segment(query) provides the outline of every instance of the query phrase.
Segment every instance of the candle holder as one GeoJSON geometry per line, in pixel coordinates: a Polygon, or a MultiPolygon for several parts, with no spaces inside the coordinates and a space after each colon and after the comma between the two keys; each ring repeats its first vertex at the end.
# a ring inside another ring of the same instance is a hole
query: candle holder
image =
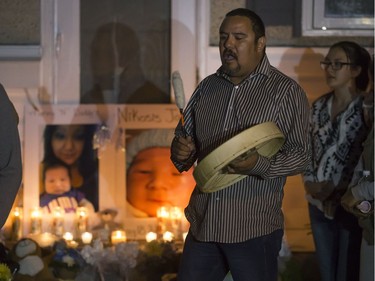
{"type": "Polygon", "coordinates": [[[41,208],[39,207],[34,207],[31,211],[30,221],[31,227],[31,234],[40,234],[42,231],[41,211],[41,208]]]}
{"type": "Polygon", "coordinates": [[[172,232],[168,231],[167,230],[164,234],[163,232],[163,241],[166,242],[172,242],[174,238],[174,234],[172,232]]]}
{"type": "Polygon", "coordinates": [[[166,232],[169,232],[173,234],[173,239],[182,239],[181,232],[181,223],[183,215],[181,208],[175,206],[171,207],[167,206],[161,206],[157,211],[157,232],[160,239],[164,239],[163,236],[166,232]]]}
{"type": "Polygon", "coordinates": [[[64,233],[64,216],[65,212],[63,208],[59,207],[57,207],[53,209],[53,233],[57,236],[61,238],[64,233]]]}
{"type": "Polygon", "coordinates": [[[145,237],[146,242],[150,242],[156,240],[157,238],[157,233],[153,232],[148,232],[145,237]]]}
{"type": "Polygon", "coordinates": [[[169,230],[173,233],[173,237],[176,239],[178,239],[182,238],[181,223],[183,214],[181,208],[177,207],[171,207],[170,210],[170,218],[171,230],[169,230]]]}
{"type": "Polygon", "coordinates": [[[162,238],[163,234],[170,228],[170,208],[166,206],[163,206],[157,209],[157,231],[159,238],[162,238]]]}
{"type": "Polygon", "coordinates": [[[111,234],[111,241],[112,245],[117,245],[117,244],[126,242],[127,238],[126,239],[126,234],[124,230],[113,230],[111,234]]]}
{"type": "Polygon", "coordinates": [[[86,232],[82,233],[81,237],[82,243],[87,245],[90,244],[91,244],[93,238],[93,234],[89,232],[86,232]]]}
{"type": "Polygon", "coordinates": [[[88,226],[88,212],[86,207],[78,207],[76,211],[77,220],[76,221],[76,227],[78,236],[80,236],[85,232],[87,232],[88,226]]]}
{"type": "Polygon", "coordinates": [[[22,207],[15,207],[13,212],[12,231],[12,240],[17,241],[22,237],[22,225],[23,211],[22,207]]]}

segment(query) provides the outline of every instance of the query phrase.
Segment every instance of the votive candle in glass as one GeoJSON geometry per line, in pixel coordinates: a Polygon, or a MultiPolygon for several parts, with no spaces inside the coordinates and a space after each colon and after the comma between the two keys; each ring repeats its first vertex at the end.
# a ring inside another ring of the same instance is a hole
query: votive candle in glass
{"type": "Polygon", "coordinates": [[[31,234],[40,234],[42,231],[41,211],[40,207],[34,207],[31,212],[30,220],[31,226],[31,234]]]}
{"type": "Polygon", "coordinates": [[[88,212],[86,207],[78,207],[76,211],[77,221],[77,231],[79,235],[87,231],[88,219],[88,212]]]}
{"type": "Polygon", "coordinates": [[[111,243],[114,245],[116,245],[120,243],[126,242],[126,234],[124,230],[113,230],[111,234],[111,243]]]}
{"type": "Polygon", "coordinates": [[[147,233],[145,238],[147,242],[149,242],[153,241],[157,239],[157,233],[153,232],[149,232],[147,233]]]}
{"type": "Polygon", "coordinates": [[[92,240],[93,236],[93,234],[89,232],[84,232],[83,234],[82,232],[81,239],[84,244],[90,244],[92,240]]]}
{"type": "Polygon", "coordinates": [[[22,207],[15,207],[13,212],[12,231],[12,239],[16,241],[18,241],[22,236],[22,220],[23,214],[22,207]]]}
{"type": "Polygon", "coordinates": [[[56,236],[61,237],[64,233],[64,217],[65,211],[63,208],[59,207],[55,207],[53,210],[52,215],[53,213],[53,232],[56,236]]]}
{"type": "Polygon", "coordinates": [[[168,230],[170,222],[170,214],[169,207],[165,206],[163,206],[157,209],[157,231],[160,236],[168,230]]]}
{"type": "Polygon", "coordinates": [[[72,233],[70,232],[65,232],[63,236],[63,237],[66,242],[70,242],[73,241],[73,237],[74,238],[72,233]]]}
{"type": "Polygon", "coordinates": [[[172,232],[166,231],[163,235],[163,240],[166,242],[171,242],[173,240],[174,236],[172,232]]]}

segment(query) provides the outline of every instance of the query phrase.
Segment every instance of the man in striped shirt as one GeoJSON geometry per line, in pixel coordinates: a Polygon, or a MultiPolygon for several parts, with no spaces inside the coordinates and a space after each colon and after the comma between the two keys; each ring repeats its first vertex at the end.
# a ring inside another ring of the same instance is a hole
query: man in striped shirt
{"type": "Polygon", "coordinates": [[[297,83],[271,66],[265,53],[266,42],[264,25],[260,17],[252,11],[241,8],[228,13],[221,24],[219,47],[222,65],[215,74],[208,76],[198,85],[184,112],[184,125],[180,122],[177,127],[171,149],[171,159],[180,172],[189,170],[195,162],[201,160],[217,147],[245,129],[264,122],[271,121],[275,123],[285,136],[285,143],[277,154],[270,159],[255,153],[233,160],[226,169],[231,173],[247,175],[244,179],[216,192],[204,193],[195,187],[185,213],[190,223],[190,230],[186,240],[178,276],[178,281],[221,281],[230,270],[234,280],[271,281],[277,280],[277,259],[283,235],[283,218],[282,209],[283,187],[288,176],[300,173],[305,169],[310,155],[308,141],[308,129],[309,107],[305,93],[297,83]]]}

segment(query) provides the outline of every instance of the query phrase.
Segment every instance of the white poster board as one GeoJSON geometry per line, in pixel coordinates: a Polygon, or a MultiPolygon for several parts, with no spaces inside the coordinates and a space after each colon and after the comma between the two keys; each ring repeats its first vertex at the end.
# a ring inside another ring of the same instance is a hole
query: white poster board
{"type": "Polygon", "coordinates": [[[25,106],[24,179],[24,194],[23,198],[24,218],[24,234],[29,232],[30,210],[39,204],[40,184],[39,169],[43,156],[43,130],[47,125],[74,124],[104,124],[108,127],[110,134],[110,141],[103,147],[99,149],[99,210],[114,209],[118,212],[115,220],[121,223],[129,234],[129,238],[144,239],[144,233],[152,230],[155,226],[155,218],[140,219],[132,218],[126,213],[126,173],[125,154],[126,130],[135,129],[175,128],[179,119],[179,112],[174,104],[147,105],[92,104],[88,105],[44,105],[36,109],[30,106],[25,106]]]}

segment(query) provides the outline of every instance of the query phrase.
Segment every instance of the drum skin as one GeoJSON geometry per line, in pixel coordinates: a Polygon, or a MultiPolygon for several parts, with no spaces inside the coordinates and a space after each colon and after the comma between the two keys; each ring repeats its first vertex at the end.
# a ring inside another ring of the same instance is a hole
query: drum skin
{"type": "Polygon", "coordinates": [[[214,150],[198,163],[194,170],[193,175],[198,187],[202,192],[209,193],[223,189],[243,179],[247,175],[235,174],[228,174],[225,169],[228,164],[236,158],[242,155],[245,157],[250,153],[257,151],[259,155],[270,158],[276,154],[282,146],[284,144],[285,138],[283,134],[274,122],[266,122],[251,127],[239,133],[218,147],[214,150]]]}

